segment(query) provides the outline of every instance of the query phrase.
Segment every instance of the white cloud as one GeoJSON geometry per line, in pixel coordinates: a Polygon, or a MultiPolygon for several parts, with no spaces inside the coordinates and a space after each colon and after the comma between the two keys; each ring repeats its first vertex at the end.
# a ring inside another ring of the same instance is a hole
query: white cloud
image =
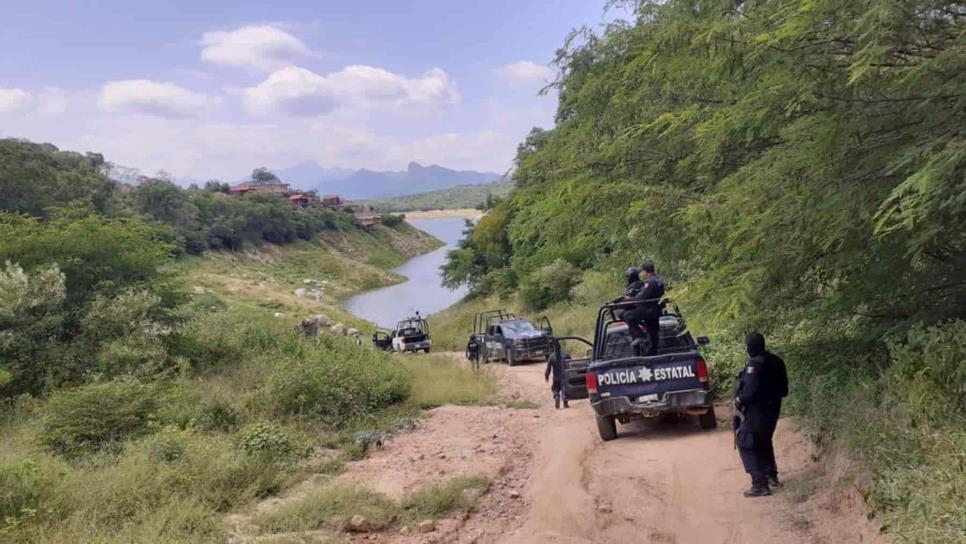
{"type": "Polygon", "coordinates": [[[514,83],[521,85],[529,85],[546,84],[550,82],[553,76],[553,72],[549,67],[535,63],[531,61],[518,61],[500,67],[495,70],[498,75],[514,83]]]}
{"type": "Polygon", "coordinates": [[[33,98],[31,94],[19,88],[0,88],[0,113],[21,113],[27,111],[33,102],[33,98]]]}
{"type": "Polygon", "coordinates": [[[108,82],[102,87],[98,102],[101,108],[108,111],[135,113],[173,119],[196,117],[200,116],[218,104],[220,100],[216,97],[194,92],[171,83],[159,82],[148,80],[125,80],[108,82]]]}
{"type": "Polygon", "coordinates": [[[246,108],[253,113],[281,112],[297,116],[315,116],[325,114],[337,109],[363,109],[377,107],[403,107],[416,106],[445,107],[456,103],[459,97],[455,84],[443,70],[436,67],[418,78],[410,78],[371,66],[354,65],[327,75],[320,75],[303,68],[291,66],[278,70],[257,86],[244,89],[243,95],[246,108]]]}
{"type": "Polygon", "coordinates": [[[221,65],[256,68],[260,70],[269,71],[289,65],[309,54],[309,50],[303,42],[294,36],[274,26],[262,25],[260,26],[246,26],[230,31],[215,31],[205,33],[201,40],[202,49],[201,58],[207,62],[221,65]]]}
{"type": "Polygon", "coordinates": [[[48,88],[38,96],[37,112],[48,115],[59,115],[65,113],[67,109],[67,98],[65,93],[62,89],[56,88],[48,88]]]}
{"type": "Polygon", "coordinates": [[[303,68],[291,66],[272,73],[266,80],[254,87],[243,89],[243,99],[246,107],[250,112],[266,114],[277,111],[297,116],[312,116],[331,112],[337,105],[337,100],[326,78],[303,68]]]}

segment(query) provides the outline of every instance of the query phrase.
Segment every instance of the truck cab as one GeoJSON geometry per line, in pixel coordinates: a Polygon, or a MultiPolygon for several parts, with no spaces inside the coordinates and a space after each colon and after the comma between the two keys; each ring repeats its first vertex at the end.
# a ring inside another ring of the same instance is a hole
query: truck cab
{"type": "Polygon", "coordinates": [[[640,355],[631,344],[633,339],[626,323],[617,317],[619,310],[631,307],[634,303],[619,302],[602,306],[598,313],[593,343],[574,337],[560,338],[553,347],[565,361],[565,392],[568,398],[588,398],[595,412],[599,434],[604,441],[618,438],[616,422],[625,424],[634,419],[657,416],[663,413],[676,413],[697,417],[702,429],[717,426],[709,384],[707,363],[697,348],[709,341],[705,337],[693,338],[679,310],[665,311],[660,319],[659,347],[655,356],[640,355]],[[579,340],[589,347],[585,357],[567,359],[560,345],[560,340],[579,340]]]}

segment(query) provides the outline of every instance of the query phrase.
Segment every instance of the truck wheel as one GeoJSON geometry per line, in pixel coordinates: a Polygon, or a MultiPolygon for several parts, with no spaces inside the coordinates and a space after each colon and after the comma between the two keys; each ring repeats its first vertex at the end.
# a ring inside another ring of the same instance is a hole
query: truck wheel
{"type": "Polygon", "coordinates": [[[506,350],[506,358],[508,366],[515,366],[517,363],[514,356],[512,348],[511,350],[506,350]]]}
{"type": "Polygon", "coordinates": [[[706,413],[698,416],[699,422],[702,429],[711,429],[716,428],[717,424],[714,408],[710,407],[706,413]]]}
{"type": "Polygon", "coordinates": [[[425,348],[424,351],[427,355],[428,353],[429,355],[431,348],[425,348]]]}
{"type": "Polygon", "coordinates": [[[602,440],[609,441],[616,439],[618,437],[615,418],[612,416],[597,416],[596,419],[598,431],[602,440]]]}

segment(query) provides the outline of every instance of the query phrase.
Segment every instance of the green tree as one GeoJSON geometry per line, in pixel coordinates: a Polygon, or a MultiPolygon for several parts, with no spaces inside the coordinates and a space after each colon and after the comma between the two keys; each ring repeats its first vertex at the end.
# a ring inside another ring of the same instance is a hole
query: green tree
{"type": "Polygon", "coordinates": [[[251,180],[258,182],[278,182],[279,178],[273,173],[268,169],[264,167],[260,167],[253,170],[251,176],[251,180]]]}

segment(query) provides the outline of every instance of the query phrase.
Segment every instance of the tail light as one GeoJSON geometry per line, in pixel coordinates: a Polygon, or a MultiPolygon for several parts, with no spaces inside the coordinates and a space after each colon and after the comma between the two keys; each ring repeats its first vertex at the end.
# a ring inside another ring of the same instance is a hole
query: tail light
{"type": "Polygon", "coordinates": [[[696,370],[698,381],[702,383],[708,383],[708,371],[707,364],[704,360],[699,358],[696,363],[696,370]]]}
{"type": "Polygon", "coordinates": [[[598,394],[598,383],[596,373],[588,372],[585,376],[587,388],[589,394],[598,394]]]}

